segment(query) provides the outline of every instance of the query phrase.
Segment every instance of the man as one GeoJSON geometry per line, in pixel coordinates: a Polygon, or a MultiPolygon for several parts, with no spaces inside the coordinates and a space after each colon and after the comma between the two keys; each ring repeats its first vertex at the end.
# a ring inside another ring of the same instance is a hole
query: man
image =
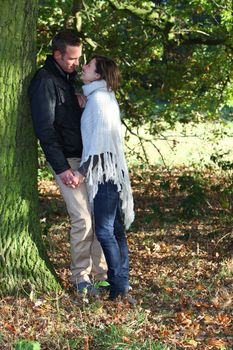
{"type": "Polygon", "coordinates": [[[42,148],[49,163],[67,207],[71,223],[70,239],[71,249],[71,282],[76,286],[79,291],[86,289],[90,291],[94,291],[91,281],[92,276],[97,281],[106,279],[106,263],[100,245],[93,233],[91,215],[87,195],[85,183],[80,183],[77,176],[77,171],[79,167],[82,153],[82,144],[80,128],[80,122],[82,111],[75,94],[74,83],[77,74],[76,71],[82,52],[82,46],[79,38],[76,33],[70,30],[66,30],[57,34],[52,41],[52,46],[53,54],[48,56],[43,67],[39,69],[33,78],[29,87],[29,98],[34,129],[42,148]]]}

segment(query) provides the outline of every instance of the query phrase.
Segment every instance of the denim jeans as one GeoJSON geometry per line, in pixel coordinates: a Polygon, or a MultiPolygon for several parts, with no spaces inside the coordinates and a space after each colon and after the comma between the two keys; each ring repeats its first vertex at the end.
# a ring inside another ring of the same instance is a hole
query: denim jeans
{"type": "Polygon", "coordinates": [[[98,191],[94,199],[94,208],[95,230],[96,235],[102,247],[108,267],[108,281],[110,284],[110,297],[115,297],[128,291],[129,283],[129,269],[128,246],[123,226],[121,222],[119,204],[120,206],[119,192],[117,192],[117,186],[110,181],[103,184],[99,184],[98,191]]]}

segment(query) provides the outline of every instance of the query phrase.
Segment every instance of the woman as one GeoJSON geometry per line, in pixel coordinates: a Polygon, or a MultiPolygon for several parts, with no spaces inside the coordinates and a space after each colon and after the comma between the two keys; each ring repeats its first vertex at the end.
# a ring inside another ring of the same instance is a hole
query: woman
{"type": "Polygon", "coordinates": [[[127,295],[129,284],[129,269],[128,248],[124,230],[121,220],[121,214],[123,214],[124,224],[127,229],[134,220],[133,199],[128,172],[123,149],[123,143],[121,135],[121,124],[119,107],[114,94],[119,84],[119,69],[113,60],[102,56],[94,56],[89,63],[83,66],[81,75],[81,79],[84,83],[83,90],[84,94],[87,98],[87,103],[82,116],[81,124],[81,128],[83,143],[83,151],[81,165],[79,172],[80,183],[85,178],[87,185],[90,202],[94,212],[95,232],[104,252],[108,267],[108,281],[110,285],[110,292],[109,296],[112,301],[120,295],[123,296],[127,295]]]}

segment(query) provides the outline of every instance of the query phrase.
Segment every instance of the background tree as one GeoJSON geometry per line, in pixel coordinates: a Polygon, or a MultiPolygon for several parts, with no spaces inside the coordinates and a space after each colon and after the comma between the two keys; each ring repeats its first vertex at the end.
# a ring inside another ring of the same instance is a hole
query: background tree
{"type": "Polygon", "coordinates": [[[85,9],[83,13],[84,30],[88,33],[95,33],[92,37],[99,45],[98,50],[112,55],[118,58],[123,74],[125,103],[128,108],[127,116],[135,124],[140,124],[151,119],[161,117],[171,124],[178,120],[188,121],[198,119],[201,113],[204,117],[219,117],[222,106],[228,102],[232,95],[232,82],[231,78],[233,46],[232,39],[232,1],[178,1],[174,0],[160,2],[156,1],[122,1],[111,0],[107,1],[85,1],[85,9]]]}
{"type": "Polygon", "coordinates": [[[84,58],[92,55],[93,51],[111,56],[117,60],[120,66],[122,74],[122,87],[118,94],[118,98],[123,106],[123,119],[130,131],[135,130],[140,134],[141,125],[145,126],[144,131],[154,138],[160,137],[167,128],[172,128],[178,122],[186,123],[226,118],[232,118],[233,95],[232,72],[233,65],[232,0],[192,0],[188,1],[168,0],[154,1],[132,0],[89,0],[73,2],[69,0],[64,3],[58,0],[53,2],[46,0],[41,8],[40,22],[38,28],[39,39],[41,40],[41,26],[46,28],[47,41],[60,28],[67,25],[67,11],[71,14],[74,8],[78,9],[79,17],[82,16],[82,28],[78,27],[80,34],[86,42],[84,58]],[[41,19],[46,7],[48,11],[60,14],[59,20],[53,20],[53,25],[41,19]]]}
{"type": "Polygon", "coordinates": [[[10,0],[1,2],[0,26],[1,32],[0,55],[1,59],[0,82],[1,95],[0,106],[0,119],[1,123],[0,138],[0,215],[1,219],[0,232],[0,281],[2,294],[31,288],[33,284],[36,290],[45,290],[59,287],[48,261],[41,238],[38,216],[38,201],[36,177],[37,172],[36,143],[30,120],[27,98],[27,89],[32,72],[35,67],[35,42],[37,11],[37,2],[33,0],[26,0],[16,1],[10,0]]]}

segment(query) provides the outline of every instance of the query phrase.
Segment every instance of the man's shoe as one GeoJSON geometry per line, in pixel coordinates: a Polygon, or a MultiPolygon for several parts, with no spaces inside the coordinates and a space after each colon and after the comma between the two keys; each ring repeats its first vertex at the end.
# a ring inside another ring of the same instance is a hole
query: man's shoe
{"type": "Polygon", "coordinates": [[[97,297],[99,294],[98,290],[89,282],[81,282],[77,284],[77,291],[81,293],[86,293],[90,296],[95,297],[97,297]]]}

